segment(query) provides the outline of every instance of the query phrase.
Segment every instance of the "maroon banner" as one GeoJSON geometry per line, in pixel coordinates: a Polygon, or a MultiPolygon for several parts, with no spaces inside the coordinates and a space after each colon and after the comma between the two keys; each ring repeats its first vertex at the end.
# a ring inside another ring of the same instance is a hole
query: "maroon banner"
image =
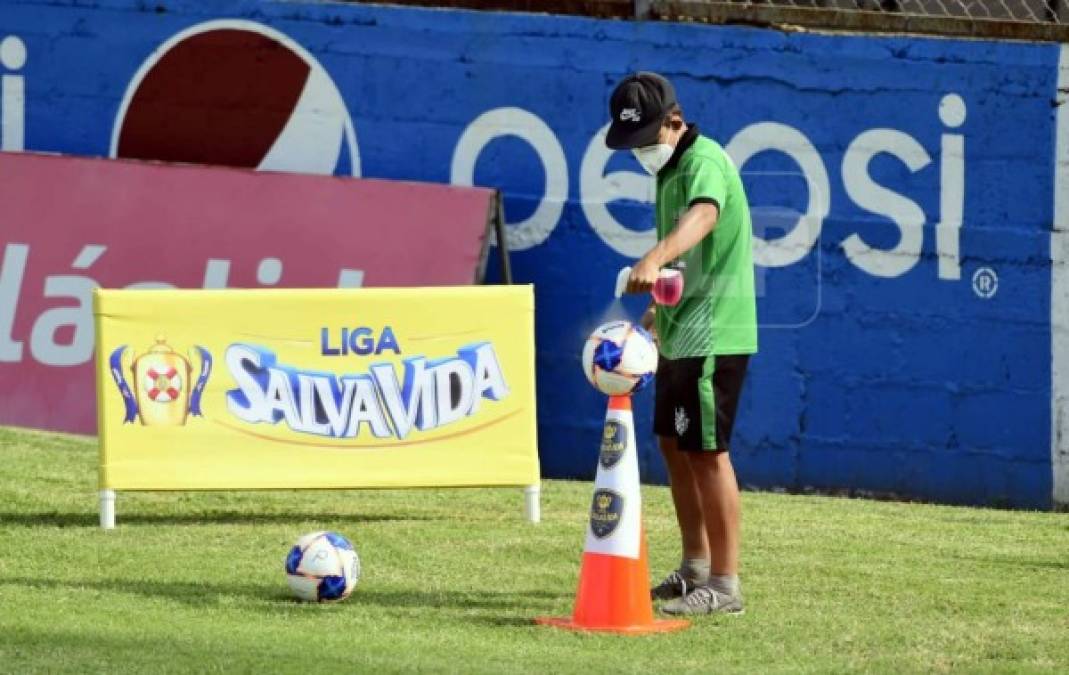
{"type": "Polygon", "coordinates": [[[438,185],[249,171],[237,169],[21,154],[0,154],[0,423],[85,433],[95,432],[92,290],[97,288],[355,287],[469,285],[482,277],[493,190],[438,185]]]}

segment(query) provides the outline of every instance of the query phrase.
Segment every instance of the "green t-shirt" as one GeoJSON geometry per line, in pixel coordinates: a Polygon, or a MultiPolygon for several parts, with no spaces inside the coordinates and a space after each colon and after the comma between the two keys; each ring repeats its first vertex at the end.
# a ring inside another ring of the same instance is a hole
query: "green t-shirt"
{"type": "Polygon", "coordinates": [[[661,354],[670,359],[716,355],[751,354],[757,352],[757,334],[751,223],[746,195],[737,169],[722,147],[714,141],[699,134],[693,125],[684,135],[674,156],[657,175],[656,220],[658,240],[663,239],[673,230],[682,214],[696,203],[715,203],[720,211],[714,230],[679,260],[685,264],[683,298],[675,307],[659,306],[655,315],[661,354]]]}

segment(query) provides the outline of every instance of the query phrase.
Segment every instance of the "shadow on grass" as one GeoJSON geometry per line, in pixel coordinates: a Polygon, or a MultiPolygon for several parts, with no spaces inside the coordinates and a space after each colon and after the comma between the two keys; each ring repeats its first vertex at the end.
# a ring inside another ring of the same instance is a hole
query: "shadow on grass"
{"type": "MultiPolygon", "coordinates": [[[[550,615],[554,613],[550,610],[545,610],[544,612],[532,611],[530,616],[522,617],[508,617],[492,616],[472,617],[472,622],[493,627],[518,628],[529,628],[537,630],[546,630],[546,628],[538,625],[535,621],[536,616],[550,615]]],[[[558,612],[557,614],[563,615],[570,612],[558,612]]]]}
{"type": "MultiPolygon", "coordinates": [[[[332,522],[341,521],[357,523],[404,521],[425,521],[439,519],[433,515],[412,513],[376,514],[366,514],[327,512],[305,512],[269,513],[226,510],[221,511],[178,513],[154,513],[120,512],[117,516],[117,525],[157,525],[238,524],[277,524],[311,522],[332,522]]],[[[97,513],[77,512],[0,512],[0,526],[9,525],[28,527],[50,526],[55,527],[99,527],[99,517],[97,513]]]]}
{"type": "Polygon", "coordinates": [[[1045,569],[1058,570],[1069,570],[1069,560],[1043,559],[1008,556],[993,556],[954,556],[955,559],[974,564],[978,564],[1011,567],[1029,570],[1041,570],[1045,569]]]}
{"type": "Polygon", "coordinates": [[[468,591],[443,591],[408,589],[388,590],[371,588],[359,589],[348,600],[355,604],[380,606],[386,608],[406,608],[421,609],[425,608],[446,609],[450,608],[462,610],[470,609],[527,610],[552,607],[560,601],[571,597],[569,593],[560,593],[541,590],[501,591],[476,590],[468,591]]]}
{"type": "Polygon", "coordinates": [[[221,600],[228,598],[249,598],[259,600],[279,601],[288,600],[289,596],[284,594],[280,589],[249,583],[215,584],[211,583],[112,578],[106,579],[61,580],[53,578],[46,579],[27,577],[15,577],[6,579],[0,578],[0,586],[11,586],[55,592],[58,588],[67,591],[88,591],[126,595],[137,595],[155,599],[163,598],[178,601],[191,606],[198,607],[218,605],[221,600]]]}
{"type": "MultiPolygon", "coordinates": [[[[113,578],[109,579],[62,580],[26,577],[0,578],[0,588],[8,586],[54,593],[59,589],[70,591],[90,591],[113,594],[141,596],[152,599],[164,598],[195,608],[225,605],[237,600],[243,610],[251,609],[271,612],[290,611],[305,604],[294,600],[282,583],[280,574],[280,583],[222,583],[113,578]]],[[[395,610],[433,610],[440,613],[456,613],[458,619],[473,619],[486,624],[486,617],[465,616],[472,609],[521,612],[548,611],[569,595],[539,590],[501,591],[474,590],[470,591],[430,591],[415,589],[386,590],[359,586],[343,606],[371,606],[395,610]]],[[[500,625],[526,625],[526,619],[500,617],[500,625]]]]}

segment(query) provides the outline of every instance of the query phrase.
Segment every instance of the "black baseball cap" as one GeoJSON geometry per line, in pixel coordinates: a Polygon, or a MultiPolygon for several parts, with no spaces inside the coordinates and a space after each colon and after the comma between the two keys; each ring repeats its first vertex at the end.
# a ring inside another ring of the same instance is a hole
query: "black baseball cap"
{"type": "Polygon", "coordinates": [[[616,86],[610,98],[611,124],[606,137],[606,145],[613,149],[628,149],[650,145],[656,142],[659,130],[665,116],[677,102],[675,90],[669,81],[654,72],[638,72],[627,77],[616,86]]]}

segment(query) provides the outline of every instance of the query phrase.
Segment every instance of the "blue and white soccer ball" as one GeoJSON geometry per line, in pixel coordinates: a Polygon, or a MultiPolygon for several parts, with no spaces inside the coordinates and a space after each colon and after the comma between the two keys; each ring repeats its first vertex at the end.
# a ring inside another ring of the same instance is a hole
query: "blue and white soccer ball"
{"type": "Polygon", "coordinates": [[[289,585],[294,595],[302,601],[315,602],[335,602],[343,600],[350,595],[358,580],[361,572],[360,560],[351,542],[342,535],[332,532],[321,531],[307,534],[299,538],[286,557],[285,568],[289,585]]]}
{"type": "Polygon", "coordinates": [[[626,321],[614,321],[602,325],[595,329],[586,342],[582,357],[582,365],[588,381],[597,389],[607,395],[627,395],[645,387],[653,378],[657,369],[658,353],[651,335],[641,327],[626,321]]]}

